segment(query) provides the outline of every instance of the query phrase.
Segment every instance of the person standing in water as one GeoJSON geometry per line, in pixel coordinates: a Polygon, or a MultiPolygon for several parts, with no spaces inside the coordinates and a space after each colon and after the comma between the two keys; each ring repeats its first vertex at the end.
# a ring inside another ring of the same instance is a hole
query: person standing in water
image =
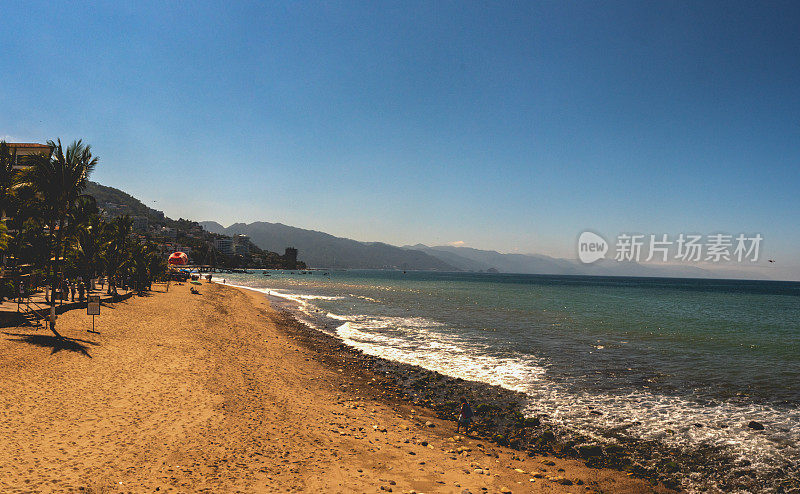
{"type": "Polygon", "coordinates": [[[461,427],[464,426],[464,432],[468,434],[473,415],[473,412],[469,404],[466,399],[462,397],[461,402],[459,409],[459,413],[457,427],[456,432],[460,432],[461,427]]]}

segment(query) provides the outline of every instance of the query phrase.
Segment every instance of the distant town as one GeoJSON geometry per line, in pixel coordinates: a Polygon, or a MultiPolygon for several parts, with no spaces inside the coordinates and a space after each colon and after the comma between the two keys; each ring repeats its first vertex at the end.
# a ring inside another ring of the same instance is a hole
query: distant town
{"type": "Polygon", "coordinates": [[[253,243],[248,235],[238,233],[231,236],[208,232],[196,221],[184,219],[172,220],[161,211],[150,208],[121,190],[89,182],[85,193],[95,198],[100,216],[105,221],[110,221],[117,217],[128,215],[132,222],[132,238],[142,243],[147,242],[155,244],[160,255],[165,256],[177,251],[186,253],[191,264],[227,269],[251,268],[256,269],[306,269],[306,264],[298,259],[298,249],[287,246],[283,254],[263,250],[253,243]]]}

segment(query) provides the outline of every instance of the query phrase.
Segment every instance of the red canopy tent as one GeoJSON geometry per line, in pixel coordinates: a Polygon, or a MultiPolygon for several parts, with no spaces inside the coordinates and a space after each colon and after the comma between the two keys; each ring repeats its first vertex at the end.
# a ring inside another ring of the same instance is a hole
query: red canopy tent
{"type": "Polygon", "coordinates": [[[178,266],[186,265],[188,262],[188,255],[183,252],[174,252],[169,256],[168,260],[168,264],[178,266]]]}

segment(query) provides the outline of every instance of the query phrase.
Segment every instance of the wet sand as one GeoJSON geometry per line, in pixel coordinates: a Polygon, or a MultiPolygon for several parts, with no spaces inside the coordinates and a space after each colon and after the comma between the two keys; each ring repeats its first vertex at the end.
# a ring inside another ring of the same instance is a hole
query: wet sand
{"type": "Polygon", "coordinates": [[[0,334],[0,492],[464,492],[653,492],[648,482],[612,469],[589,468],[582,461],[524,454],[478,438],[456,435],[454,422],[438,419],[434,411],[399,400],[381,388],[384,377],[303,342],[292,319],[271,309],[264,295],[215,284],[203,284],[200,295],[189,294],[189,285],[172,286],[168,293],[157,292],[104,306],[96,324],[100,334],[89,333],[92,318],[83,310],[71,310],[58,317],[59,332],[71,340],[57,341],[47,330],[30,327],[5,327],[0,334]]]}

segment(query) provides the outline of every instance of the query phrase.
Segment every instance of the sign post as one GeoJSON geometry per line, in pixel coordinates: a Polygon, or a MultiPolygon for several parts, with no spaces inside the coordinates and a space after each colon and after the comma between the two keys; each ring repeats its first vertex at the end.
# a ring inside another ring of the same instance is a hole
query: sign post
{"type": "Polygon", "coordinates": [[[100,295],[92,295],[88,296],[87,315],[92,315],[92,330],[87,330],[92,333],[99,334],[99,332],[95,331],[95,316],[100,314],[100,295]]]}

